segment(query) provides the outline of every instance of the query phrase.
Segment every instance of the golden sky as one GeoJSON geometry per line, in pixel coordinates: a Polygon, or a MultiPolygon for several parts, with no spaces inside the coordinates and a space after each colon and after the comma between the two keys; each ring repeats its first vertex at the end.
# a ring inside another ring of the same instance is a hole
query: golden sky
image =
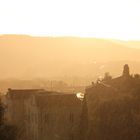
{"type": "Polygon", "coordinates": [[[131,39],[136,40],[140,39],[140,0],[0,0],[0,34],[26,34],[36,36],[69,36],[92,37],[111,38],[128,40],[131,39]]]}

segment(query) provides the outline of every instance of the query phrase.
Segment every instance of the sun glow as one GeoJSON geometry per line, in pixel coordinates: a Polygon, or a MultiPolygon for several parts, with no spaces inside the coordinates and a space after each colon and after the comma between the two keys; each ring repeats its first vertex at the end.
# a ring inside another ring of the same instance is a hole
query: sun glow
{"type": "Polygon", "coordinates": [[[70,36],[93,37],[112,38],[123,39],[140,39],[140,8],[139,10],[140,4],[140,0],[11,0],[0,1],[0,34],[24,34],[44,36],[70,36]]]}
{"type": "Polygon", "coordinates": [[[76,94],[76,95],[78,99],[83,100],[84,98],[84,93],[79,92],[79,93],[76,94]]]}

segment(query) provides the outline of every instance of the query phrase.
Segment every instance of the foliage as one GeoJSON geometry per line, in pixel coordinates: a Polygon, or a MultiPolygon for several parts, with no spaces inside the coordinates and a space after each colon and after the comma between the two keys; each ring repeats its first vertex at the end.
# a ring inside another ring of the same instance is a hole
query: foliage
{"type": "Polygon", "coordinates": [[[121,99],[115,99],[102,103],[97,109],[94,113],[94,120],[90,123],[92,124],[89,130],[88,140],[92,140],[94,137],[94,140],[136,140],[140,139],[140,101],[140,97],[136,96],[134,97],[125,97],[121,99]]]}
{"type": "Polygon", "coordinates": [[[4,117],[5,106],[1,103],[0,104],[0,140],[17,140],[17,128],[14,126],[10,125],[5,122],[4,117]]]}
{"type": "Polygon", "coordinates": [[[111,80],[112,78],[112,77],[109,72],[106,72],[104,76],[103,81],[107,81],[106,82],[111,80]]]}

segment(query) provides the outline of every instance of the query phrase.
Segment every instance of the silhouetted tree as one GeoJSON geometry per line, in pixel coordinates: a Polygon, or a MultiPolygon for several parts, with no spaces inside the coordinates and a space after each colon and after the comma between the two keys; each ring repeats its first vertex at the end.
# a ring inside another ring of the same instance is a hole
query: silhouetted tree
{"type": "Polygon", "coordinates": [[[0,140],[17,140],[17,128],[14,126],[7,124],[4,119],[5,106],[0,102],[0,140]]]}
{"type": "Polygon", "coordinates": [[[135,74],[134,77],[135,79],[139,79],[140,81],[140,75],[139,74],[135,74]]]}
{"type": "Polygon", "coordinates": [[[103,81],[109,81],[113,78],[112,77],[109,72],[106,72],[104,76],[103,81]]]}

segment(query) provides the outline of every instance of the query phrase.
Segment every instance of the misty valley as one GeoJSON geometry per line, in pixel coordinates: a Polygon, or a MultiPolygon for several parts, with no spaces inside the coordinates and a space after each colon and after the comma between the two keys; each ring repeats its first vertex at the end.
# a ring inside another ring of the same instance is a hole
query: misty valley
{"type": "Polygon", "coordinates": [[[138,49],[140,45],[139,41],[124,41],[108,39],[65,37],[34,37],[22,35],[5,35],[0,37],[0,108],[0,140],[139,140],[140,138],[140,60],[140,50],[138,49]]]}

